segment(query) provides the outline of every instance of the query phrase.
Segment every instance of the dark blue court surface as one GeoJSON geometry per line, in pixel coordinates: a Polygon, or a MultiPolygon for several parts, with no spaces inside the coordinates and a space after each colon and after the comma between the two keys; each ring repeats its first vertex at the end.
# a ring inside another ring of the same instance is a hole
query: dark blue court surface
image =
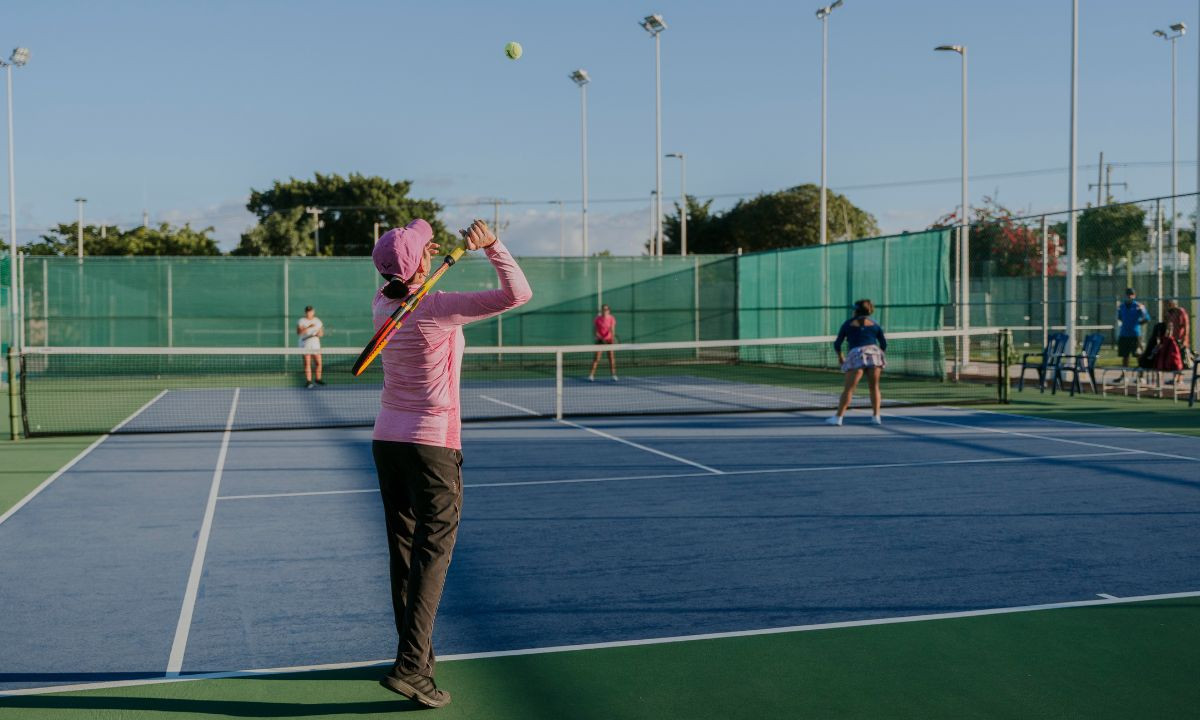
{"type": "MultiPolygon", "coordinates": [[[[825,414],[657,417],[478,424],[465,427],[465,514],[438,622],[437,649],[444,654],[577,644],[1094,599],[1101,593],[1119,597],[1200,590],[1200,439],[1036,420],[1017,416],[933,408],[896,410],[877,428],[857,414],[840,428],[823,425],[825,414]]],[[[234,432],[222,454],[222,433],[110,437],[0,526],[0,690],[164,674],[176,664],[183,673],[382,660],[394,651],[383,522],[370,453],[370,429],[234,432]],[[217,473],[219,499],[209,503],[217,473]]]]}

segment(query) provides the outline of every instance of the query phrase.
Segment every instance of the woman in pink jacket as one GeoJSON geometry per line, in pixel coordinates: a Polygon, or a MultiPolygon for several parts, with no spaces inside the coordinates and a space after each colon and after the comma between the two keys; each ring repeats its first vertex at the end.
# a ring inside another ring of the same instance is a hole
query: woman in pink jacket
{"type": "MultiPolygon", "coordinates": [[[[394,615],[399,639],[395,664],[380,684],[431,708],[449,704],[451,695],[434,684],[433,626],[459,525],[462,498],[459,382],[464,343],[462,325],[494,316],[529,301],[532,292],[518,264],[482,221],[476,221],[463,234],[469,250],[482,249],[497,271],[501,287],[485,292],[431,292],[397,331],[381,355],[384,377],[381,406],[373,432],[373,451],[386,518],[394,615]]],[[[377,269],[389,282],[375,296],[373,308],[374,324],[377,329],[398,306],[402,298],[425,281],[438,248],[428,222],[418,219],[401,229],[391,229],[379,239],[372,254],[377,269]]]]}

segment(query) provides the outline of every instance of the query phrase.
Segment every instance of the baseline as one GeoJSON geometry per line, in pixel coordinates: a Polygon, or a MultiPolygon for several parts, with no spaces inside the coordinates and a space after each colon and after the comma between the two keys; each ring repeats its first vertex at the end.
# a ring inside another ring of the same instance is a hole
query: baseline
{"type": "MultiPolygon", "coordinates": [[[[446,662],[581,651],[743,637],[921,622],[1044,611],[1060,609],[1114,605],[1200,597],[1200,591],[1181,592],[1117,598],[1108,598],[917,615],[701,634],[558,646],[447,655],[439,658],[439,662],[446,662]]],[[[0,697],[100,690],[180,682],[347,669],[391,665],[394,659],[229,671],[22,689],[0,692],[0,697]]]]}

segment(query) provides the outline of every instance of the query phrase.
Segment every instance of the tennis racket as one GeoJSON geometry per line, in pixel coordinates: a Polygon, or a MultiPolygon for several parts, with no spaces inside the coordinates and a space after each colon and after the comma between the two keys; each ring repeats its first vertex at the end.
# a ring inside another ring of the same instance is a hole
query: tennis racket
{"type": "Polygon", "coordinates": [[[364,371],[386,346],[394,333],[414,310],[432,287],[441,277],[464,253],[464,248],[457,248],[444,258],[442,265],[417,289],[404,298],[400,305],[380,327],[355,362],[352,369],[353,375],[357,377],[364,371]]]}

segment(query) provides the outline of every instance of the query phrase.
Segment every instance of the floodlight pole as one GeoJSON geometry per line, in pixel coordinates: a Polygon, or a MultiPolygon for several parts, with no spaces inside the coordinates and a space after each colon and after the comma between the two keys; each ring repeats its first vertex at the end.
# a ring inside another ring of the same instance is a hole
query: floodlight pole
{"type": "Polygon", "coordinates": [[[83,253],[83,232],[84,210],[84,205],[88,199],[81,197],[77,197],[74,201],[76,202],[78,211],[77,230],[77,255],[78,263],[82,265],[83,253]]]}
{"type": "Polygon", "coordinates": [[[687,256],[687,215],[688,209],[687,205],[686,184],[686,157],[685,153],[668,153],[666,157],[678,158],[681,162],[681,205],[680,238],[681,245],[680,252],[681,256],[687,256]]]}
{"type": "Polygon", "coordinates": [[[828,54],[828,18],[832,11],[841,5],[844,0],[836,0],[835,2],[816,11],[816,16],[822,23],[821,101],[820,140],[821,145],[820,156],[819,243],[824,246],[827,242],[827,173],[826,158],[827,136],[827,76],[828,54]]]}
{"type": "Polygon", "coordinates": [[[1178,226],[1176,204],[1177,184],[1177,151],[1176,70],[1176,40],[1184,34],[1181,30],[1171,37],[1171,185],[1171,243],[1172,265],[1172,296],[1178,296],[1178,226]]]}
{"type": "Polygon", "coordinates": [[[655,229],[656,234],[657,254],[661,257],[663,253],[661,189],[662,185],[661,129],[661,73],[660,50],[660,34],[656,32],[654,37],[655,45],[656,106],[656,143],[655,147],[656,157],[655,229]]]}
{"type": "MultiPolygon", "coordinates": [[[[17,294],[18,282],[18,262],[15,205],[14,137],[13,104],[13,68],[23,66],[28,60],[28,49],[16,48],[7,61],[0,60],[0,64],[6,68],[7,96],[7,121],[9,201],[9,244],[10,266],[10,297],[11,333],[13,341],[10,346],[15,347],[21,321],[20,300],[17,294]]],[[[10,376],[8,381],[13,382],[14,378],[10,376]]]]}
{"type": "Polygon", "coordinates": [[[1065,324],[1068,337],[1068,352],[1074,353],[1077,323],[1077,288],[1078,272],[1076,198],[1077,184],[1077,141],[1078,75],[1078,0],[1072,0],[1071,62],[1070,97],[1069,166],[1068,271],[1066,281],[1066,313],[1065,324]]]}
{"type": "Polygon", "coordinates": [[[1181,22],[1169,26],[1174,35],[1160,30],[1153,31],[1155,35],[1170,42],[1171,60],[1171,216],[1172,290],[1172,295],[1177,297],[1179,292],[1178,281],[1178,228],[1176,203],[1177,185],[1177,112],[1176,108],[1177,68],[1176,41],[1186,33],[1186,25],[1181,22]]]}
{"type": "Polygon", "coordinates": [[[581,163],[582,185],[582,256],[587,258],[589,249],[588,244],[588,153],[587,130],[587,92],[586,87],[590,82],[590,78],[586,70],[581,68],[576,70],[569,76],[581,90],[581,149],[582,159],[581,163]]]}
{"type": "MultiPolygon", "coordinates": [[[[968,186],[968,80],[967,45],[942,45],[934,49],[938,51],[948,51],[960,54],[962,63],[961,84],[961,212],[958,249],[959,303],[961,308],[960,319],[960,329],[965,331],[970,329],[970,212],[968,186]]],[[[961,350],[960,362],[965,365],[969,360],[969,342],[965,336],[959,346],[961,350]]]]}
{"type": "Polygon", "coordinates": [[[656,125],[655,152],[656,159],[655,166],[656,177],[654,207],[655,216],[652,255],[661,256],[663,251],[662,236],[661,205],[662,191],[661,114],[661,82],[660,37],[661,33],[667,27],[660,14],[647,16],[640,25],[653,36],[655,44],[655,121],[656,125]]]}

